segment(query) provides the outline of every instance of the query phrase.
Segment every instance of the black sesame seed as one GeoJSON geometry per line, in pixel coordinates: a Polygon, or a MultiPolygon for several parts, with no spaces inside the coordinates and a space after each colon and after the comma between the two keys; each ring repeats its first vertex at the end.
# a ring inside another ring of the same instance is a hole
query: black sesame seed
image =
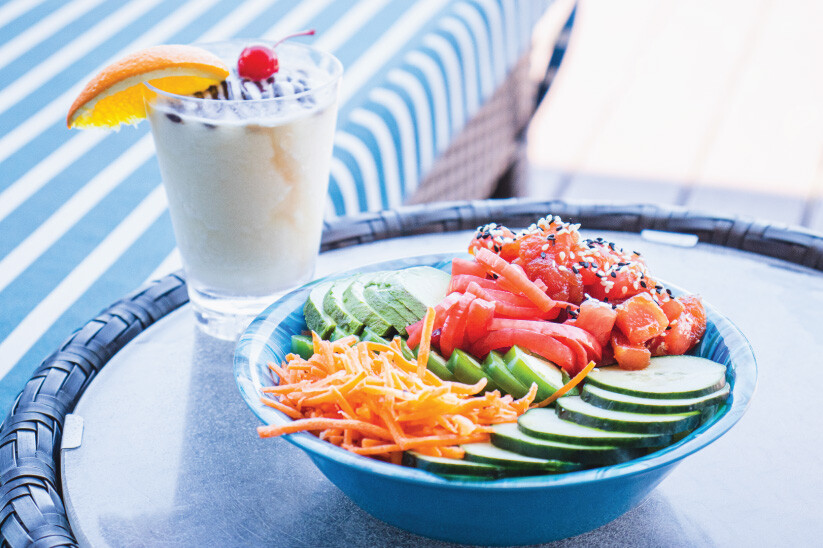
{"type": "Polygon", "coordinates": [[[646,288],[647,288],[647,284],[643,281],[640,281],[640,283],[641,287],[646,288]]]}
{"type": "Polygon", "coordinates": [[[617,275],[613,270],[610,274],[610,275],[612,278],[616,278],[617,276],[617,275]]]}
{"type": "Polygon", "coordinates": [[[540,255],[541,259],[545,259],[546,258],[546,254],[547,253],[543,252],[542,251],[540,255]]]}

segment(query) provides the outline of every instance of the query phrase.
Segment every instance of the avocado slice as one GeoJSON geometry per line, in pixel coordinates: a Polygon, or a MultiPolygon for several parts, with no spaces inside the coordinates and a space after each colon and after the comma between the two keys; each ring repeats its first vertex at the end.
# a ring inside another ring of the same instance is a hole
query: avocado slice
{"type": "Polygon", "coordinates": [[[390,277],[392,273],[386,272],[379,274],[366,283],[363,292],[365,300],[377,313],[381,317],[390,324],[396,331],[402,335],[406,334],[405,327],[418,320],[409,321],[410,312],[403,307],[401,303],[397,301],[386,280],[390,277]]]}
{"type": "Polygon", "coordinates": [[[381,337],[385,337],[389,335],[393,329],[392,325],[381,316],[366,300],[364,294],[365,284],[375,276],[373,274],[355,276],[343,291],[343,305],[356,319],[377,335],[381,337]]]}
{"type": "Polygon", "coordinates": [[[390,292],[394,300],[400,303],[412,314],[411,318],[417,321],[425,315],[427,307],[434,306],[443,300],[447,293],[451,278],[449,274],[441,270],[427,266],[419,266],[391,272],[381,279],[372,283],[390,292]]]}
{"type": "Polygon", "coordinates": [[[325,282],[316,286],[310,293],[304,308],[304,315],[308,329],[317,333],[321,338],[326,339],[334,331],[337,326],[336,322],[324,311],[323,303],[326,295],[331,288],[333,282],[325,282]]]}
{"type": "Polygon", "coordinates": [[[348,334],[359,334],[362,330],[364,325],[348,308],[345,304],[344,294],[345,290],[352,282],[354,278],[348,278],[341,280],[335,281],[324,297],[323,306],[325,312],[337,323],[338,329],[348,334]]]}

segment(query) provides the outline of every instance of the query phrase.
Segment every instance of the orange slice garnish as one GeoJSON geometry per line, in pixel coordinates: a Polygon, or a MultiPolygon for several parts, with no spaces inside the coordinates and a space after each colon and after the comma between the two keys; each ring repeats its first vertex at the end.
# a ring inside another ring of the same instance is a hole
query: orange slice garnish
{"type": "Polygon", "coordinates": [[[143,84],[148,82],[158,89],[176,94],[189,95],[222,81],[229,75],[229,69],[219,57],[205,50],[193,46],[177,45],[157,45],[131,54],[106,67],[88,83],[71,106],[67,118],[68,128],[117,128],[122,124],[133,124],[146,117],[144,98],[147,89],[143,84]]]}

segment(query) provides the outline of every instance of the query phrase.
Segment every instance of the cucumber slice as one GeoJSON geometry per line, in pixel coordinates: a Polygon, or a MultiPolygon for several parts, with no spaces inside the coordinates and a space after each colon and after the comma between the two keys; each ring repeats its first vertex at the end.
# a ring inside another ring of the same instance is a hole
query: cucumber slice
{"type": "Polygon", "coordinates": [[[389,341],[375,332],[369,327],[365,327],[361,333],[360,337],[361,341],[372,342],[383,344],[389,344],[389,341]]]}
{"type": "Polygon", "coordinates": [[[579,445],[607,445],[631,447],[658,447],[670,444],[672,440],[671,434],[644,434],[615,432],[588,427],[560,419],[552,408],[537,408],[528,411],[518,418],[518,426],[520,430],[527,434],[537,438],[579,445]]]}
{"type": "Polygon", "coordinates": [[[596,407],[586,402],[579,396],[564,396],[557,400],[557,414],[561,419],[573,422],[585,426],[618,432],[628,432],[652,434],[657,433],[673,434],[692,429],[699,425],[702,414],[698,411],[674,414],[648,414],[609,410],[596,407]]]}
{"type": "Polygon", "coordinates": [[[344,303],[344,291],[352,283],[353,277],[341,280],[335,281],[325,296],[323,302],[324,311],[336,322],[339,329],[349,334],[359,334],[364,327],[364,323],[357,319],[344,303]]]}
{"type": "Polygon", "coordinates": [[[376,275],[372,273],[356,276],[345,289],[343,293],[343,304],[352,314],[356,318],[367,327],[379,336],[384,337],[389,335],[393,330],[391,324],[384,319],[374,308],[367,303],[364,294],[365,284],[376,275]]]}
{"type": "Polygon", "coordinates": [[[694,398],[675,399],[663,398],[645,398],[617,393],[591,385],[584,386],[581,396],[583,400],[600,408],[637,413],[682,413],[719,405],[727,400],[731,388],[726,384],[723,388],[710,394],[694,398]]]}
{"type": "Polygon", "coordinates": [[[537,383],[538,389],[536,400],[541,401],[549,397],[563,385],[561,369],[551,362],[534,356],[514,345],[503,358],[512,374],[524,385],[528,387],[533,383],[537,383]]]}
{"type": "Polygon", "coordinates": [[[605,367],[593,370],[587,377],[587,382],[602,389],[633,396],[649,398],[666,398],[675,399],[694,398],[710,394],[722,389],[725,383],[726,368],[721,364],[695,356],[663,356],[652,358],[649,366],[642,370],[632,371],[623,370],[616,366],[605,367]]]}
{"type": "MultiPolygon", "coordinates": [[[[447,381],[455,381],[456,379],[447,366],[447,361],[438,353],[431,349],[430,351],[427,363],[427,369],[431,371],[442,380],[447,381]]],[[[419,345],[414,351],[415,358],[417,357],[419,350],[419,345]]]]}
{"type": "Polygon", "coordinates": [[[635,458],[643,454],[641,450],[625,447],[569,444],[555,441],[544,440],[530,436],[520,431],[515,423],[505,423],[492,426],[494,431],[491,435],[491,443],[500,448],[529,456],[545,459],[553,459],[590,465],[601,465],[618,463],[635,458]]]}
{"type": "Polygon", "coordinates": [[[502,467],[490,464],[440,457],[435,457],[421,454],[413,451],[404,452],[402,461],[404,465],[418,468],[430,472],[441,475],[464,476],[472,476],[485,478],[485,479],[502,477],[504,470],[502,467]]]}
{"type": "Polygon", "coordinates": [[[473,443],[460,446],[465,450],[465,460],[501,466],[511,472],[543,474],[570,472],[581,469],[582,465],[577,463],[531,457],[495,446],[490,443],[473,443]]]}
{"type": "Polygon", "coordinates": [[[336,323],[324,310],[323,303],[326,295],[331,288],[333,282],[327,282],[319,285],[312,289],[304,306],[304,315],[308,328],[316,333],[323,339],[327,339],[336,327],[336,323]]]}
{"type": "Polygon", "coordinates": [[[461,350],[455,349],[446,365],[460,383],[470,384],[474,384],[485,378],[487,383],[483,391],[486,392],[500,389],[489,376],[485,374],[480,364],[472,356],[461,350]]]}
{"type": "Polygon", "coordinates": [[[349,336],[350,334],[344,331],[339,328],[335,328],[330,335],[329,334],[328,340],[333,341],[335,341],[345,337],[349,336]]]}
{"type": "Polygon", "coordinates": [[[291,338],[291,352],[298,355],[304,359],[308,360],[314,354],[312,337],[301,335],[293,335],[291,338]]]}
{"type": "Polygon", "coordinates": [[[501,355],[495,351],[491,351],[487,356],[482,365],[484,371],[503,392],[510,394],[516,398],[521,398],[527,394],[529,388],[524,385],[509,371],[501,355]]]}

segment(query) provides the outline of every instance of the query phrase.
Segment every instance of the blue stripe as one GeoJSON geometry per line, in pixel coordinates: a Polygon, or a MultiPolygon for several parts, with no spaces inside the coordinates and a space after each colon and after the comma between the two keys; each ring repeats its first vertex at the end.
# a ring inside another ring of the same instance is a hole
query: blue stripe
{"type": "MultiPolygon", "coordinates": [[[[339,159],[348,169],[353,176],[355,181],[363,181],[364,179],[363,175],[357,162],[349,152],[339,147],[335,147],[333,154],[334,157],[339,159]]],[[[362,185],[358,185],[357,190],[358,204],[360,211],[367,211],[369,208],[365,189],[362,185]]],[[[350,212],[343,212],[348,214],[350,212]]]]}
{"type": "MultiPolygon", "coordinates": [[[[419,123],[417,122],[419,114],[416,112],[414,104],[407,89],[401,86],[388,82],[384,87],[388,90],[394,92],[406,105],[412,119],[412,128],[414,135],[414,142],[415,158],[413,159],[416,164],[418,174],[422,173],[421,139],[419,123]]],[[[404,162],[413,160],[404,158],[404,162]]],[[[410,181],[406,186],[411,186],[410,181]]]]}
{"type": "Polygon", "coordinates": [[[73,227],[41,256],[0,294],[0,309],[5,310],[0,320],[0,338],[5,338],[25,317],[38,304],[55,288],[55,280],[63,280],[140,202],[159,182],[159,170],[155,161],[151,160],[144,164],[99,203],[77,224],[73,227]]]}
{"type": "Polygon", "coordinates": [[[36,367],[68,337],[72,332],[97,315],[103,307],[114,302],[133,289],[143,280],[152,273],[155,267],[170,253],[173,246],[165,245],[155,245],[155,242],[173,242],[170,221],[166,212],[147,231],[141,241],[141,245],[134,245],[99,279],[85,292],[76,303],[62,314],[55,323],[20,360],[15,368],[0,382],[0,410],[7,410],[36,367]]]}
{"type": "MultiPolygon", "coordinates": [[[[363,107],[377,114],[385,123],[391,135],[392,141],[397,158],[398,175],[400,180],[401,188],[401,196],[406,196],[409,183],[405,180],[404,173],[405,162],[413,162],[414,158],[405,158],[402,152],[402,141],[398,122],[389,109],[380,104],[370,101],[363,107]]],[[[400,204],[392,204],[392,208],[400,204]]]]}
{"type": "Polygon", "coordinates": [[[5,44],[18,35],[24,32],[49,14],[56,10],[64,4],[65,0],[48,0],[32,9],[24,12],[14,19],[8,22],[0,28],[0,45],[5,44]]]}
{"type": "Polygon", "coordinates": [[[64,46],[72,41],[121,7],[117,2],[103,2],[74,21],[63,27],[57,32],[31,48],[14,61],[0,71],[0,89],[8,87],[13,81],[28,73],[34,67],[56,53],[64,46]]]}

